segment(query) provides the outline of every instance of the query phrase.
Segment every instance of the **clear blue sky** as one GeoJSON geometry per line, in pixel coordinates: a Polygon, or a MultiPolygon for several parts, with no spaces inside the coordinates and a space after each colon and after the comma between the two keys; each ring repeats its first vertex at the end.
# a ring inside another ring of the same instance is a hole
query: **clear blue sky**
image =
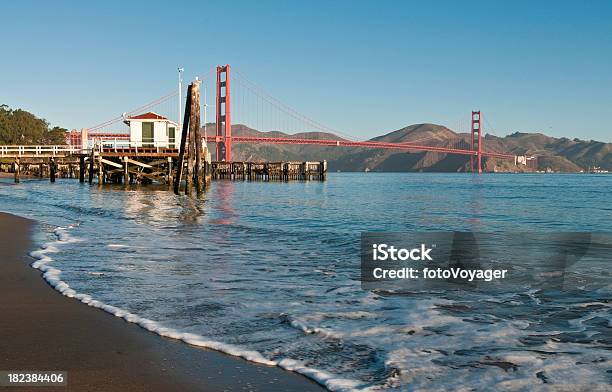
{"type": "Polygon", "coordinates": [[[21,1],[2,4],[0,75],[0,103],[29,110],[57,125],[72,128],[90,126],[131,109],[172,89],[176,83],[176,66],[186,67],[186,79],[202,74],[217,64],[229,63],[284,102],[324,124],[360,138],[370,137],[414,123],[431,122],[452,126],[474,109],[481,109],[498,135],[516,131],[538,131],[553,135],[612,141],[612,1],[434,1],[353,1],[151,2],[33,2],[21,1]]]}

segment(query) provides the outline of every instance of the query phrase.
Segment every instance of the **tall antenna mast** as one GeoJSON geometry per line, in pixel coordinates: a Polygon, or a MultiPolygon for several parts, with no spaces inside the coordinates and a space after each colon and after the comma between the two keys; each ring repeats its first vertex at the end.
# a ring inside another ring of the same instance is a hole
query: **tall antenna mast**
{"type": "Polygon", "coordinates": [[[179,132],[182,128],[181,127],[181,122],[182,112],[181,108],[182,94],[182,72],[184,72],[184,68],[180,67],[178,69],[178,120],[177,120],[179,132]]]}
{"type": "Polygon", "coordinates": [[[205,86],[204,88],[204,137],[204,146],[208,147],[207,146],[207,105],[208,107],[207,100],[207,90],[205,86]]]}

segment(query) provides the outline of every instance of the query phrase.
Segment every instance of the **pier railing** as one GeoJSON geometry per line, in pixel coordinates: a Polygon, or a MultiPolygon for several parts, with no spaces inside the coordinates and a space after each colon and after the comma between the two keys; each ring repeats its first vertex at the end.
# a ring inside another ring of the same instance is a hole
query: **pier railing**
{"type": "MultiPolygon", "coordinates": [[[[127,139],[119,138],[100,138],[95,140],[93,147],[96,151],[111,151],[116,150],[118,151],[128,149],[138,152],[139,149],[150,151],[151,149],[155,149],[159,151],[170,149],[177,149],[178,147],[172,140],[168,141],[151,140],[135,141],[131,141],[127,139]]],[[[92,148],[91,144],[88,148],[92,148]]]]}
{"type": "Polygon", "coordinates": [[[104,151],[119,151],[130,150],[135,152],[146,151],[151,152],[152,150],[158,152],[171,150],[177,148],[173,142],[161,141],[153,141],[135,142],[128,140],[117,138],[107,139],[102,138],[88,141],[87,146],[61,145],[0,145],[0,157],[8,158],[13,157],[29,157],[33,158],[54,157],[66,157],[72,155],[87,155],[91,154],[92,150],[97,154],[104,151]]]}
{"type": "Polygon", "coordinates": [[[0,157],[43,157],[56,156],[60,157],[78,153],[82,153],[82,149],[78,147],[66,145],[40,145],[36,146],[30,145],[9,145],[5,146],[0,146],[0,157]]]}

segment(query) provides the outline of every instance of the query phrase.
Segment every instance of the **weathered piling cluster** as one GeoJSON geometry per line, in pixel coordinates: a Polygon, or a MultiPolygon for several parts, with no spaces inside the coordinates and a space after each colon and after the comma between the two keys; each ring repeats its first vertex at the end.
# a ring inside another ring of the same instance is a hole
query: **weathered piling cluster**
{"type": "Polygon", "coordinates": [[[179,195],[181,180],[185,171],[185,194],[190,194],[195,183],[196,192],[200,194],[211,179],[209,172],[210,155],[207,149],[203,149],[202,136],[200,133],[200,83],[197,79],[188,86],[180,147],[178,155],[177,164],[176,175],[174,179],[174,193],[179,195]]]}
{"type": "Polygon", "coordinates": [[[327,171],[327,161],[303,162],[288,161],[290,162],[212,162],[212,178],[216,180],[218,179],[260,181],[284,181],[299,180],[304,181],[315,180],[324,181],[327,171]]]}

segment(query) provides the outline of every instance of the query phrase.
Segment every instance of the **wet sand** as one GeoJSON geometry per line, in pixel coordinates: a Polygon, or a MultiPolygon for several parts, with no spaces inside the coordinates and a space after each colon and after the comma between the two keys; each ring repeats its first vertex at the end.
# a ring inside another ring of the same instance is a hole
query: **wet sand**
{"type": "Polygon", "coordinates": [[[0,212],[0,370],[55,370],[68,372],[68,386],[51,388],[37,387],[0,388],[0,390],[73,391],[306,391],[323,391],[322,387],[305,377],[274,367],[256,365],[221,353],[192,346],[156,335],[104,312],[63,296],[46,284],[39,272],[28,265],[34,260],[26,254],[34,248],[30,238],[35,222],[0,212]]]}

